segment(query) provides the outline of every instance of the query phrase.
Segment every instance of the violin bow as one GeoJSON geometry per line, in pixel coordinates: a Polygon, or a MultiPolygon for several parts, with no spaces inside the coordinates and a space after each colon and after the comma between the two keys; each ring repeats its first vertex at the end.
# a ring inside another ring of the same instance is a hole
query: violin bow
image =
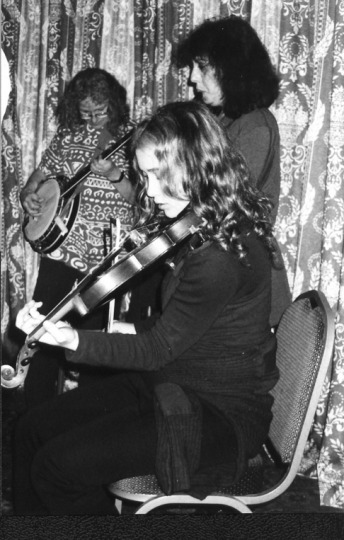
{"type": "MultiPolygon", "coordinates": [[[[113,329],[116,301],[114,297],[109,303],[108,314],[107,333],[112,333],[113,329]]],[[[121,225],[119,217],[116,217],[116,233],[115,252],[117,252],[116,256],[113,260],[113,264],[117,262],[119,253],[120,243],[120,235],[121,225]]],[[[110,249],[112,249],[113,239],[113,223],[110,217],[110,249]]]]}

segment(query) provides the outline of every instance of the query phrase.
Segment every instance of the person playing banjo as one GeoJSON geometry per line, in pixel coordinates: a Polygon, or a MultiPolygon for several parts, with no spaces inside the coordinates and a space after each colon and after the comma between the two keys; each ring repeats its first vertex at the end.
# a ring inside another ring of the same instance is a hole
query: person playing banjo
{"type": "MultiPolygon", "coordinates": [[[[104,258],[104,229],[109,228],[109,218],[120,218],[122,238],[133,227],[134,218],[135,187],[130,178],[130,170],[126,144],[109,159],[102,159],[103,152],[132,131],[133,125],[129,118],[126,91],[113,76],[104,70],[96,68],[87,68],[79,73],[70,81],[56,110],[58,129],[36,170],[30,176],[20,195],[21,202],[33,236],[43,235],[55,216],[46,205],[58,203],[52,199],[59,197],[61,186],[58,182],[60,175],[64,177],[65,185],[63,189],[67,188],[80,170],[89,165],[89,174],[82,185],[77,214],[70,230],[64,233],[62,242],[57,248],[42,254],[33,298],[43,303],[46,314],[69,292],[75,282],[91,271],[104,258]]],[[[55,352],[42,348],[36,353],[25,383],[25,396],[28,407],[52,397],[56,392],[58,372],[61,360],[55,352]]],[[[84,328],[100,329],[104,326],[105,310],[100,308],[90,316],[72,322],[84,328]]]]}

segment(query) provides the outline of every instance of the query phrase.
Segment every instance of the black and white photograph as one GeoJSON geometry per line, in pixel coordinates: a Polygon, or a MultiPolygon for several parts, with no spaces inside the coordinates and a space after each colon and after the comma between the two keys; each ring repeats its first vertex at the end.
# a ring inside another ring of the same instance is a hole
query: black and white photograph
{"type": "Polygon", "coordinates": [[[344,3],[340,0],[1,0],[1,403],[2,407],[1,534],[4,539],[156,539],[302,538],[336,540],[344,537],[344,3]]]}

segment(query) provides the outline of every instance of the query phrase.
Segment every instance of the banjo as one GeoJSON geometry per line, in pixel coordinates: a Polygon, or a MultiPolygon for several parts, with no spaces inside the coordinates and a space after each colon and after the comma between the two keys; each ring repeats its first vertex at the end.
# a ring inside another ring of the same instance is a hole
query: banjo
{"type": "MultiPolygon", "coordinates": [[[[90,165],[87,165],[76,174],[72,179],[62,176],[50,177],[40,183],[36,192],[44,201],[40,216],[34,217],[25,214],[23,225],[24,238],[28,241],[34,251],[46,254],[50,253],[56,249],[64,242],[71,230],[77,216],[80,204],[80,199],[81,191],[80,186],[89,175],[91,171],[90,165]]],[[[132,130],[116,143],[104,151],[100,156],[104,159],[108,159],[121,148],[128,143],[134,131],[132,130]]]]}

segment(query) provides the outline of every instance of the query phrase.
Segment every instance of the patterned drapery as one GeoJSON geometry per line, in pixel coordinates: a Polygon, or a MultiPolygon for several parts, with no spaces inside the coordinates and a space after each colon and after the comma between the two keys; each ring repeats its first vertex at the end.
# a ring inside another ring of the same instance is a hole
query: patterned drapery
{"type": "Polygon", "coordinates": [[[282,79],[282,93],[277,105],[276,115],[281,131],[282,150],[281,155],[282,181],[279,214],[276,226],[277,235],[282,246],[294,297],[307,289],[318,289],[324,292],[336,316],[336,334],[334,358],[329,371],[302,466],[309,474],[318,476],[322,504],[335,507],[344,507],[344,267],[343,262],[344,242],[344,6],[342,1],[320,0],[305,1],[283,1],[281,12],[279,58],[278,66],[282,79]]]}
{"type": "Polygon", "coordinates": [[[32,295],[39,259],[24,240],[21,231],[22,213],[19,201],[19,192],[38,163],[56,128],[53,113],[68,80],[85,67],[98,66],[112,72],[126,88],[133,118],[140,120],[160,105],[169,101],[186,99],[190,96],[186,71],[177,71],[171,61],[174,47],[193,28],[206,18],[223,17],[232,13],[248,19],[258,32],[268,49],[281,77],[281,95],[272,109],[280,126],[282,182],[279,213],[276,225],[276,233],[282,249],[294,297],[308,289],[319,289],[325,293],[336,316],[336,338],[334,355],[302,464],[302,472],[318,478],[322,504],[344,509],[344,297],[343,274],[344,182],[344,6],[341,0],[150,0],[2,0],[2,46],[10,65],[12,90],[2,126],[2,233],[1,307],[3,352],[12,363],[18,348],[13,322],[17,312],[32,295]]]}

